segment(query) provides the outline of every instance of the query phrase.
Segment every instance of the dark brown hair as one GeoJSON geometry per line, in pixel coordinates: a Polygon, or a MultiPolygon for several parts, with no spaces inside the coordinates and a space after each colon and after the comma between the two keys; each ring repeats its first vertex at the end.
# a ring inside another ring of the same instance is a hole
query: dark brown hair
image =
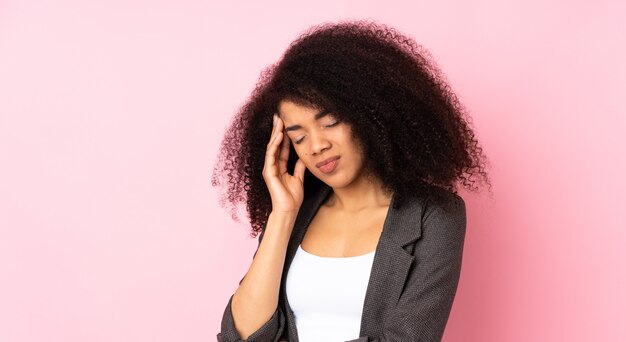
{"type": "MultiPolygon", "coordinates": [[[[407,196],[422,196],[434,201],[444,198],[445,192],[457,193],[456,185],[459,181],[466,189],[477,190],[475,175],[492,188],[485,167],[487,160],[470,126],[469,117],[427,51],[412,39],[385,25],[369,21],[344,21],[337,23],[327,23],[312,27],[294,41],[277,63],[263,70],[256,87],[247,102],[239,109],[224,136],[218,159],[213,171],[212,185],[217,186],[225,183],[227,187],[226,198],[221,197],[220,202],[223,207],[225,198],[233,206],[232,216],[236,220],[236,204],[245,201],[254,237],[259,233],[271,210],[271,197],[262,176],[266,146],[272,130],[272,116],[281,100],[287,100],[316,109],[328,109],[340,120],[350,125],[355,139],[362,147],[365,155],[364,168],[379,178],[387,189],[395,192],[395,204],[400,205],[407,196]]],[[[306,169],[305,174],[305,197],[324,184],[306,169]]],[[[292,174],[297,156],[292,145],[288,169],[292,174]]]]}

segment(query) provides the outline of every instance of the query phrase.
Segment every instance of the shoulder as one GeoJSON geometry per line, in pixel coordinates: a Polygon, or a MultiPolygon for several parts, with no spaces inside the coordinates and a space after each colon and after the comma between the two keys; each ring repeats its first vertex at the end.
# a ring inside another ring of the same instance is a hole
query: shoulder
{"type": "Polygon", "coordinates": [[[422,229],[424,234],[428,235],[439,234],[447,235],[449,237],[453,236],[457,238],[463,239],[465,233],[467,217],[466,216],[466,207],[464,199],[459,195],[444,189],[438,189],[435,197],[428,198],[423,201],[422,229]]]}
{"type": "Polygon", "coordinates": [[[466,208],[464,199],[460,195],[445,189],[438,188],[433,190],[430,196],[420,198],[424,215],[424,219],[433,214],[451,215],[452,216],[465,215],[466,208]]]}

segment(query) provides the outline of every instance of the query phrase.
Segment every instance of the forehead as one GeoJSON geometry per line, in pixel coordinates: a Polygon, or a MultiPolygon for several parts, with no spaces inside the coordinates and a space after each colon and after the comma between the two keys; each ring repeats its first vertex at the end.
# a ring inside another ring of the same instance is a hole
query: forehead
{"type": "Polygon", "coordinates": [[[330,112],[306,106],[303,106],[287,100],[284,100],[279,103],[278,108],[278,113],[281,119],[286,120],[299,120],[297,119],[315,120],[327,115],[330,112]]]}

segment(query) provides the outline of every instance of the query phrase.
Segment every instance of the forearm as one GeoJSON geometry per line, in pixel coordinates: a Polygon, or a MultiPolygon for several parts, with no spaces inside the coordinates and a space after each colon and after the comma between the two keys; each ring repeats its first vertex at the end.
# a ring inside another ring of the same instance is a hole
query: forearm
{"type": "Polygon", "coordinates": [[[246,339],[270,319],[277,309],[281,279],[287,247],[293,227],[297,213],[276,213],[272,212],[268,218],[264,234],[250,267],[240,285],[233,295],[232,304],[232,313],[235,326],[242,339],[246,339]]]}

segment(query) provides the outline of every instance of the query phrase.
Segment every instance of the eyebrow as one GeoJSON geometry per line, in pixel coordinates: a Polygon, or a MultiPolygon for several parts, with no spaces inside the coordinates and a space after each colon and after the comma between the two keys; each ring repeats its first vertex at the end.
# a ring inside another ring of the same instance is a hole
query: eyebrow
{"type": "MultiPolygon", "coordinates": [[[[315,114],[314,118],[316,119],[314,120],[318,120],[324,117],[330,113],[331,111],[327,109],[325,110],[323,110],[315,114]]],[[[294,126],[289,126],[285,128],[285,131],[292,131],[297,130],[303,128],[299,125],[292,125],[294,126]]]]}

